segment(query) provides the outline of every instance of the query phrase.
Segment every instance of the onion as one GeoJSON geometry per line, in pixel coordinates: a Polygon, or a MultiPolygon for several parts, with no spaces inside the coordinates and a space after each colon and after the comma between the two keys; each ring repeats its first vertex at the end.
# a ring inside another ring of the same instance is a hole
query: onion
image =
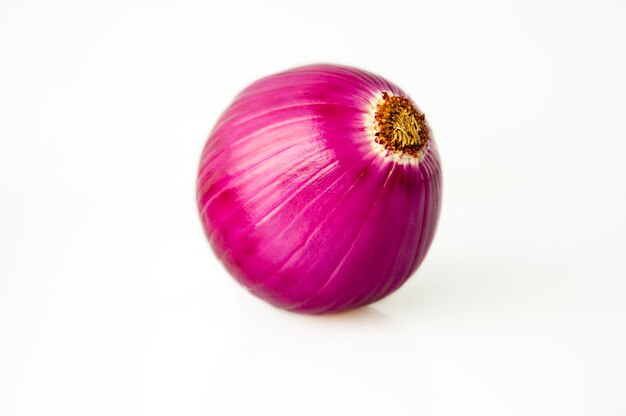
{"type": "Polygon", "coordinates": [[[421,264],[434,237],[441,204],[441,171],[439,154],[423,114],[400,88],[378,76],[355,68],[331,65],[312,65],[297,68],[258,80],[242,91],[221,116],[211,133],[202,153],[197,182],[197,203],[206,235],[216,254],[233,276],[252,293],[279,307],[298,312],[316,314],[344,311],[376,301],[398,289],[421,264]]]}

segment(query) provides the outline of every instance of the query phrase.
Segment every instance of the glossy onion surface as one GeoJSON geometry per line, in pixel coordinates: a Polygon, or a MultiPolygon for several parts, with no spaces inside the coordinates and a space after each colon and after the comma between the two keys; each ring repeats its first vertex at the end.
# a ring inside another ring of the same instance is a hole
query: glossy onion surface
{"type": "Polygon", "coordinates": [[[240,93],[221,116],[211,133],[202,153],[197,182],[197,201],[201,219],[208,239],[216,254],[233,276],[252,293],[281,308],[312,314],[338,312],[371,303],[398,289],[421,264],[433,239],[439,215],[441,196],[441,171],[438,151],[431,134],[418,158],[399,158],[378,145],[372,128],[373,114],[383,93],[408,98],[397,86],[376,75],[354,68],[331,65],[312,65],[294,69],[258,80],[240,93]]]}

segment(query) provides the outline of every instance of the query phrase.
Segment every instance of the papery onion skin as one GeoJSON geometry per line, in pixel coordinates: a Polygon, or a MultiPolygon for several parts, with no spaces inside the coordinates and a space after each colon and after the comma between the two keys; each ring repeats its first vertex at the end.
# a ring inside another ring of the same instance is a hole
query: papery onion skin
{"type": "Polygon", "coordinates": [[[376,75],[355,68],[332,65],[308,65],[260,79],[242,91],[221,116],[211,133],[202,153],[197,182],[197,203],[205,233],[218,257],[234,277],[254,294],[281,308],[298,312],[316,314],[344,311],[379,300],[399,288],[421,264],[434,237],[441,205],[441,173],[439,153],[429,128],[428,144],[410,164],[376,145],[369,123],[376,101],[383,93],[408,98],[397,86],[376,75]]]}

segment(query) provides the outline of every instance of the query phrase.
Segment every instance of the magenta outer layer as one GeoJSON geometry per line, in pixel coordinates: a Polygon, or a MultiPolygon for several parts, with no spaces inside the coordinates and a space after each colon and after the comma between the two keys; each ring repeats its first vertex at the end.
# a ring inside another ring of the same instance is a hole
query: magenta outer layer
{"type": "Polygon", "coordinates": [[[441,205],[441,172],[439,155],[431,133],[429,145],[418,163],[402,163],[376,150],[368,120],[375,102],[384,92],[407,97],[397,86],[376,75],[354,68],[331,65],[312,65],[294,69],[261,79],[243,90],[222,115],[211,133],[202,154],[197,183],[197,203],[206,235],[218,257],[234,277],[254,294],[281,308],[311,314],[338,312],[368,304],[384,297],[399,288],[421,264],[434,237],[441,205]]]}

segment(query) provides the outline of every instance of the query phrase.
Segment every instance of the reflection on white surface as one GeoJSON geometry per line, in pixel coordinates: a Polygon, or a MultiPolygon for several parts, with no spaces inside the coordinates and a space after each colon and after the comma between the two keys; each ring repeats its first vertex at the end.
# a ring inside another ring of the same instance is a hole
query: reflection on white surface
{"type": "Polygon", "coordinates": [[[314,317],[280,311],[262,304],[255,299],[242,299],[243,314],[241,331],[220,361],[216,375],[218,381],[216,410],[220,414],[284,414],[357,414],[365,412],[400,415],[410,414],[411,403],[431,393],[432,385],[429,381],[431,370],[418,340],[399,324],[373,307],[369,307],[337,315],[314,317]]]}

